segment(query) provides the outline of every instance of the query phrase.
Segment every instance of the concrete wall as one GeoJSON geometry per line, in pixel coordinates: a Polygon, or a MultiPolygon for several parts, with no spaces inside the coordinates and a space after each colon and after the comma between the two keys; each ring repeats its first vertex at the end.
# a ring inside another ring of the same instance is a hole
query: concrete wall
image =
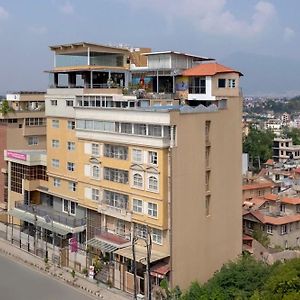
{"type": "Polygon", "coordinates": [[[228,108],[219,112],[207,113],[184,114],[172,113],[171,123],[177,126],[177,147],[172,148],[171,173],[172,179],[171,198],[171,286],[179,285],[183,289],[188,288],[192,281],[197,280],[205,283],[225,262],[236,258],[242,251],[242,221],[241,202],[242,194],[241,159],[242,155],[241,142],[241,107],[242,103],[239,97],[228,99],[228,108]],[[205,139],[205,121],[211,121],[209,138],[211,147],[210,160],[210,193],[205,192],[205,152],[206,148],[205,139]],[[207,217],[205,206],[206,195],[210,195],[210,213],[207,217]]]}

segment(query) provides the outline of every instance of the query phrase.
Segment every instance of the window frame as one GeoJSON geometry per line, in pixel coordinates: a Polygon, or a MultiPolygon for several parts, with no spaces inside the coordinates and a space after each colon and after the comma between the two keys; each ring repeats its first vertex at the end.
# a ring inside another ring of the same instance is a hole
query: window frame
{"type": "Polygon", "coordinates": [[[152,218],[158,219],[158,207],[157,203],[149,202],[148,201],[147,210],[147,215],[152,218]]]}
{"type": "Polygon", "coordinates": [[[143,200],[134,198],[132,200],[132,210],[134,213],[143,214],[144,203],[143,200]]]}

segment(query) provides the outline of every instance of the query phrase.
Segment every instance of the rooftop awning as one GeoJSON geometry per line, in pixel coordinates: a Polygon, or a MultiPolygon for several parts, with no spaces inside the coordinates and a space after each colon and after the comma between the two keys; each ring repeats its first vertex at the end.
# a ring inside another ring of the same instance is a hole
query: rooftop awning
{"type": "MultiPolygon", "coordinates": [[[[146,246],[135,245],[135,251],[136,261],[139,262],[140,262],[145,265],[147,264],[146,258],[147,256],[147,251],[146,246]]],[[[123,248],[115,251],[114,253],[130,259],[133,260],[132,246],[128,246],[128,247],[123,248]]],[[[167,254],[160,252],[152,250],[151,253],[150,261],[151,263],[162,259],[170,256],[167,254]]]]}
{"type": "Polygon", "coordinates": [[[96,238],[92,238],[91,240],[87,241],[87,245],[88,245],[97,249],[99,249],[103,252],[109,252],[109,253],[114,251],[119,248],[116,247],[116,246],[109,243],[103,241],[96,238]]]}
{"type": "Polygon", "coordinates": [[[17,209],[13,209],[13,210],[8,211],[8,214],[21,220],[29,223],[34,224],[43,228],[51,231],[63,236],[68,234],[72,232],[71,230],[67,228],[67,226],[60,225],[54,222],[47,223],[43,218],[39,217],[38,216],[36,222],[33,214],[23,211],[17,209]]]}

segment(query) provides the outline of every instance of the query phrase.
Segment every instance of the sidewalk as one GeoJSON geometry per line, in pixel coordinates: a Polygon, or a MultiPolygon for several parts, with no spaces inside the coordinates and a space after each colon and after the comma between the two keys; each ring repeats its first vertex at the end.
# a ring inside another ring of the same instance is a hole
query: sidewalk
{"type": "Polygon", "coordinates": [[[9,242],[4,239],[0,235],[0,254],[6,255],[12,259],[23,263],[32,268],[40,271],[54,277],[59,280],[63,281],[63,282],[81,290],[95,297],[95,299],[120,300],[125,300],[132,299],[131,296],[119,290],[112,288],[110,288],[103,284],[99,283],[98,286],[95,281],[91,281],[85,277],[81,274],[77,273],[76,272],[74,280],[71,274],[71,270],[60,268],[49,263],[46,265],[44,261],[40,258],[21,249],[13,245],[9,242]]]}

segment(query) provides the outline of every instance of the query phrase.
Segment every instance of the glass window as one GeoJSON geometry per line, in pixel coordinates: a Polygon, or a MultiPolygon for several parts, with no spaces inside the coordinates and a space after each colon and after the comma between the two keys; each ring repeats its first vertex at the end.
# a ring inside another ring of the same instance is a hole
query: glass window
{"type": "Polygon", "coordinates": [[[61,182],[59,178],[54,178],[53,181],[53,186],[56,187],[60,187],[61,182]]]}
{"type": "Polygon", "coordinates": [[[134,124],[134,134],[141,135],[146,135],[147,133],[147,125],[145,124],[134,124]]]}
{"type": "Polygon", "coordinates": [[[281,225],[281,233],[282,235],[287,233],[287,225],[285,224],[283,225],[281,225]]]}
{"type": "Polygon", "coordinates": [[[51,106],[57,106],[57,100],[50,100],[51,104],[51,106]]]}
{"type": "Polygon", "coordinates": [[[121,183],[127,184],[128,182],[128,171],[124,170],[117,169],[111,168],[104,167],[104,179],[107,180],[116,182],[121,183]]]}
{"type": "Polygon", "coordinates": [[[152,228],[152,239],[153,243],[160,244],[161,246],[162,242],[162,231],[158,229],[154,228],[152,228]]]}
{"type": "Polygon", "coordinates": [[[150,176],[148,180],[148,187],[150,190],[157,191],[158,189],[158,181],[156,177],[152,176],[150,176]]]}
{"type": "Polygon", "coordinates": [[[69,201],[65,199],[63,199],[63,212],[68,213],[69,211],[69,201]]]}
{"type": "Polygon", "coordinates": [[[76,203],[72,201],[69,201],[70,205],[70,213],[71,215],[75,215],[76,213],[76,203]]]}
{"type": "Polygon", "coordinates": [[[150,136],[157,137],[161,137],[162,135],[162,126],[158,125],[148,125],[148,135],[150,136]]]}
{"type": "Polygon", "coordinates": [[[121,133],[132,134],[132,124],[130,123],[121,123],[121,133]]]}
{"type": "Polygon", "coordinates": [[[92,200],[95,201],[99,202],[99,190],[94,188],[92,188],[92,200]]]}
{"type": "Polygon", "coordinates": [[[38,137],[34,136],[32,136],[28,138],[28,144],[29,146],[38,145],[39,141],[38,137]]]}
{"type": "Polygon", "coordinates": [[[70,106],[73,107],[73,101],[71,100],[66,100],[66,106],[70,106]]]}
{"type": "Polygon", "coordinates": [[[75,129],[75,121],[69,120],[67,122],[67,128],[72,130],[75,129]]]}
{"type": "Polygon", "coordinates": [[[67,143],[67,147],[68,151],[74,151],[75,149],[75,142],[72,142],[68,141],[67,143]]]}
{"type": "Polygon", "coordinates": [[[58,148],[59,146],[59,140],[54,140],[56,139],[52,140],[52,147],[54,148],[58,148]]]}
{"type": "Polygon", "coordinates": [[[76,182],[71,181],[68,183],[69,189],[69,190],[75,192],[76,190],[76,182]]]}
{"type": "Polygon", "coordinates": [[[67,162],[67,170],[70,171],[75,171],[75,163],[71,162],[67,162]]]}
{"type": "Polygon", "coordinates": [[[133,186],[141,188],[143,187],[143,179],[142,175],[141,175],[137,173],[136,172],[133,176],[133,186]]]}
{"type": "Polygon", "coordinates": [[[146,225],[139,224],[135,224],[136,235],[140,238],[142,239],[146,239],[147,237],[147,229],[146,225]]]}
{"type": "Polygon", "coordinates": [[[51,165],[52,163],[52,167],[57,168],[59,168],[59,160],[57,159],[52,159],[51,163],[52,161],[51,165]]]}
{"type": "Polygon", "coordinates": [[[127,209],[128,207],[128,195],[126,195],[110,191],[106,190],[104,192],[104,200],[107,205],[117,208],[122,209],[127,209]]]}
{"type": "Polygon", "coordinates": [[[158,159],[157,152],[151,151],[148,152],[149,160],[149,164],[157,165],[158,161],[158,159]]]}
{"type": "Polygon", "coordinates": [[[231,88],[235,88],[236,86],[236,80],[234,79],[228,79],[228,87],[231,88]]]}
{"type": "Polygon", "coordinates": [[[100,167],[95,165],[93,166],[92,167],[92,177],[96,179],[99,179],[100,177],[100,167]]]}
{"type": "Polygon", "coordinates": [[[149,216],[157,218],[158,214],[157,209],[157,204],[153,203],[150,203],[149,201],[148,206],[148,214],[149,216]]]}
{"type": "Polygon", "coordinates": [[[272,225],[267,224],[266,226],[267,228],[267,233],[272,234],[272,228],[273,230],[272,225]]]}
{"type": "Polygon", "coordinates": [[[92,155],[95,156],[99,156],[100,154],[100,148],[99,144],[93,143],[92,144],[92,155]]]}
{"type": "Polygon", "coordinates": [[[226,86],[226,79],[219,78],[218,81],[218,87],[221,88],[225,88],[226,86]]]}
{"type": "Polygon", "coordinates": [[[105,144],[104,149],[104,155],[105,157],[109,157],[123,160],[127,160],[128,154],[128,148],[124,146],[119,146],[115,145],[105,144]]]}
{"type": "Polygon", "coordinates": [[[134,162],[141,163],[143,160],[143,155],[141,154],[143,154],[142,150],[137,149],[133,149],[132,152],[132,161],[134,162]]]}
{"type": "Polygon", "coordinates": [[[143,213],[143,201],[138,199],[133,199],[133,211],[139,213],[143,213]]]}
{"type": "Polygon", "coordinates": [[[53,119],[52,120],[52,128],[59,128],[59,120],[53,119]]]}

